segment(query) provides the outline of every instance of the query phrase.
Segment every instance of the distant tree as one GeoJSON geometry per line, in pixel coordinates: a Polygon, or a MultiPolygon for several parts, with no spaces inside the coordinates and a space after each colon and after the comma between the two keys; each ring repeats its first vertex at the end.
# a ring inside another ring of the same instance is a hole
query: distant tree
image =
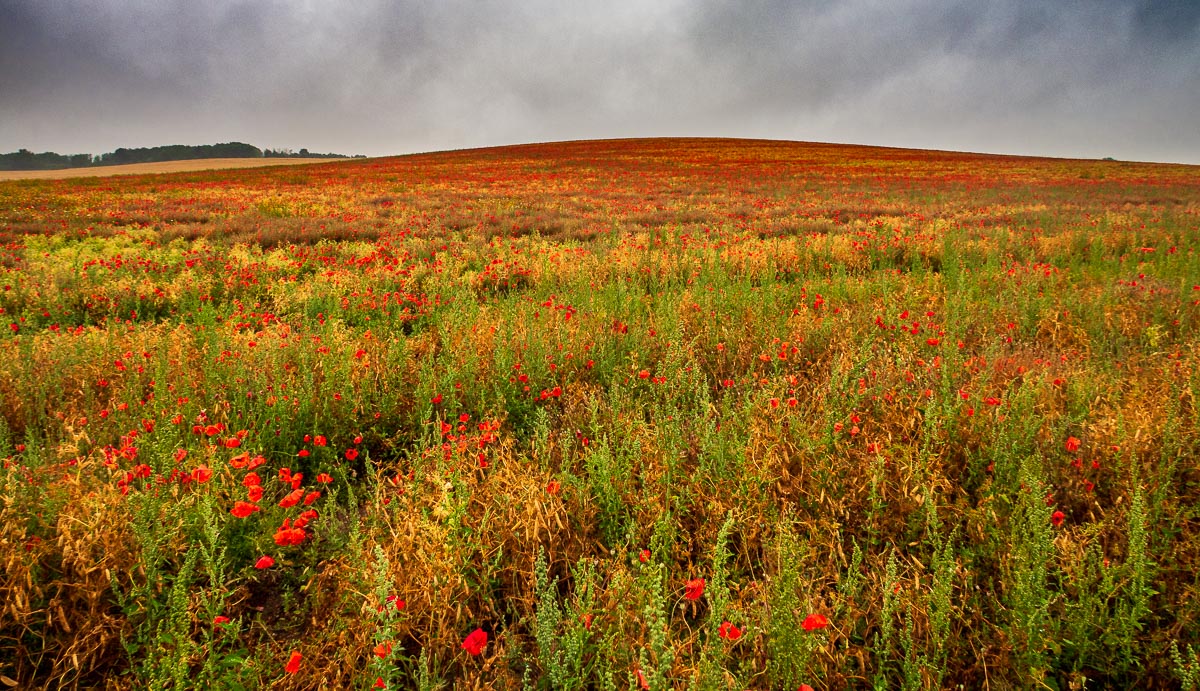
{"type": "Polygon", "coordinates": [[[229,143],[213,145],[212,147],[194,147],[201,150],[206,149],[212,150],[210,154],[203,157],[233,158],[247,158],[262,157],[263,153],[260,149],[251,145],[239,142],[231,142],[229,143]]]}
{"type": "Polygon", "coordinates": [[[15,152],[0,155],[0,170],[45,170],[67,168],[71,166],[71,158],[52,152],[47,152],[36,154],[26,149],[21,149],[15,152]]]}

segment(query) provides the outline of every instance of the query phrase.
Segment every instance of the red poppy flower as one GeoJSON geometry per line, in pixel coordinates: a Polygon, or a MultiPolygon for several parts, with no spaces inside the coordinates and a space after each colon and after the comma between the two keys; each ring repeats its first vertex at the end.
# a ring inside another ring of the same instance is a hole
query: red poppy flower
{"type": "Polygon", "coordinates": [[[317,435],[313,440],[314,445],[323,447],[327,445],[327,440],[325,436],[321,435],[317,435]]]}
{"type": "Polygon", "coordinates": [[[382,689],[386,689],[386,683],[382,677],[377,677],[374,684],[372,688],[382,689]]]}
{"type": "Polygon", "coordinates": [[[280,546],[293,546],[302,544],[307,535],[303,528],[291,526],[289,519],[285,519],[283,523],[274,535],[274,542],[280,546]]]}
{"type": "Polygon", "coordinates": [[[269,556],[263,556],[258,559],[254,565],[255,569],[266,569],[271,567],[275,564],[275,560],[269,556]]]}
{"type": "Polygon", "coordinates": [[[651,555],[650,550],[644,549],[639,552],[638,558],[641,563],[647,563],[649,560],[651,555]]]}
{"type": "Polygon", "coordinates": [[[333,478],[328,474],[323,472],[316,476],[316,480],[318,483],[325,484],[331,483],[333,478]]]}
{"type": "Polygon", "coordinates": [[[697,578],[688,581],[685,585],[685,592],[684,596],[687,600],[694,601],[698,600],[703,595],[706,582],[704,578],[697,578]]]}
{"type": "Polygon", "coordinates": [[[461,647],[469,654],[473,656],[480,655],[486,645],[488,637],[487,633],[480,628],[477,628],[468,635],[462,643],[461,647]]]}
{"type": "Polygon", "coordinates": [[[1065,514],[1060,510],[1054,512],[1051,517],[1052,524],[1056,527],[1060,527],[1063,523],[1065,519],[1065,514]]]}
{"type": "Polygon", "coordinates": [[[286,664],[285,671],[290,674],[293,674],[299,670],[302,660],[302,655],[297,651],[293,651],[290,656],[286,664]]]}
{"type": "Polygon", "coordinates": [[[353,461],[358,457],[359,453],[356,449],[351,448],[346,450],[344,455],[347,460],[353,461]]]}
{"type": "Polygon", "coordinates": [[[259,507],[254,504],[246,502],[238,501],[231,510],[230,513],[237,518],[245,518],[255,512],[260,510],[259,507]]]}
{"type": "Polygon", "coordinates": [[[192,480],[200,484],[205,483],[212,479],[213,471],[206,466],[199,466],[192,471],[192,480]]]}
{"type": "Polygon", "coordinates": [[[376,656],[381,659],[386,659],[390,654],[392,650],[392,644],[389,642],[385,642],[374,647],[373,651],[376,656]]]}
{"type": "Polygon", "coordinates": [[[802,623],[802,627],[809,632],[827,627],[829,623],[828,618],[821,614],[809,614],[802,623]]]}
{"type": "Polygon", "coordinates": [[[718,630],[719,637],[732,641],[738,640],[742,635],[742,630],[728,621],[723,621],[718,630]]]}
{"type": "Polygon", "coordinates": [[[636,669],[636,677],[640,688],[646,690],[650,688],[648,682],[643,673],[640,669],[636,669]]]}
{"type": "Polygon", "coordinates": [[[282,508],[289,508],[294,506],[302,500],[305,493],[303,489],[294,490],[279,501],[278,505],[282,508]]]}
{"type": "Polygon", "coordinates": [[[256,502],[260,501],[263,495],[263,488],[259,485],[255,485],[248,488],[248,500],[252,502],[256,502]]]}
{"type": "Polygon", "coordinates": [[[219,626],[229,622],[230,621],[229,617],[223,615],[219,615],[213,618],[213,626],[219,626]]]}
{"type": "Polygon", "coordinates": [[[1067,452],[1075,452],[1080,448],[1081,444],[1081,440],[1073,436],[1069,436],[1065,443],[1065,448],[1067,452]]]}
{"type": "Polygon", "coordinates": [[[799,691],[814,691],[813,687],[807,684],[801,684],[801,685],[798,690],[799,691]]]}

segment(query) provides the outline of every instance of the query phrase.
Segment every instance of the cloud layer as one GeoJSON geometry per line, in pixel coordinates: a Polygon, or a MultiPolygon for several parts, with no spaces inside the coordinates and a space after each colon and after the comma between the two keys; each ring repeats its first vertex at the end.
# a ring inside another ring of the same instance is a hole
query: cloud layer
{"type": "Polygon", "coordinates": [[[313,0],[7,0],[0,9],[0,148],[100,153],[118,147],[239,140],[266,147],[293,147],[374,155],[571,138],[704,135],[833,141],[947,149],[1200,163],[1200,4],[1191,0],[851,0],[834,4],[812,0],[747,0],[563,2],[476,0],[361,0],[350,4],[313,0]]]}

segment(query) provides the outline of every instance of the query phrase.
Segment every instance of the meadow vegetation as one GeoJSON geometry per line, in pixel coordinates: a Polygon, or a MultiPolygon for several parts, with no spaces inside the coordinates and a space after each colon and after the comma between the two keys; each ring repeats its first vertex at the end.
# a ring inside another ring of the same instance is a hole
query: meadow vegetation
{"type": "Polygon", "coordinates": [[[105,178],[0,182],[0,682],[31,688],[368,688],[701,689],[1198,687],[1200,676],[1200,167],[1006,157],[763,141],[671,139],[533,145],[293,167],[105,178]]]}

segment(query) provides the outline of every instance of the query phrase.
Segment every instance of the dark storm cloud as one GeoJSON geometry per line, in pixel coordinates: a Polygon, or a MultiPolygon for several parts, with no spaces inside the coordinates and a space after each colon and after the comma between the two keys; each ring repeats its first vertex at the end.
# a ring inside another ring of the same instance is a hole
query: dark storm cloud
{"type": "Polygon", "coordinates": [[[1137,6],[1134,16],[1134,22],[1141,38],[1151,41],[1153,45],[1164,43],[1194,41],[1200,36],[1200,3],[1189,1],[1177,1],[1175,2],[1143,2],[1137,6]]]}
{"type": "Polygon", "coordinates": [[[0,0],[0,148],[97,152],[123,146],[244,140],[261,145],[375,154],[567,138],[669,135],[724,135],[873,143],[902,146],[1200,162],[1200,4],[1191,0],[993,0],[856,0],[834,3],[799,0],[610,1],[577,3],[485,0],[362,0],[358,2],[191,0],[0,0]]]}

